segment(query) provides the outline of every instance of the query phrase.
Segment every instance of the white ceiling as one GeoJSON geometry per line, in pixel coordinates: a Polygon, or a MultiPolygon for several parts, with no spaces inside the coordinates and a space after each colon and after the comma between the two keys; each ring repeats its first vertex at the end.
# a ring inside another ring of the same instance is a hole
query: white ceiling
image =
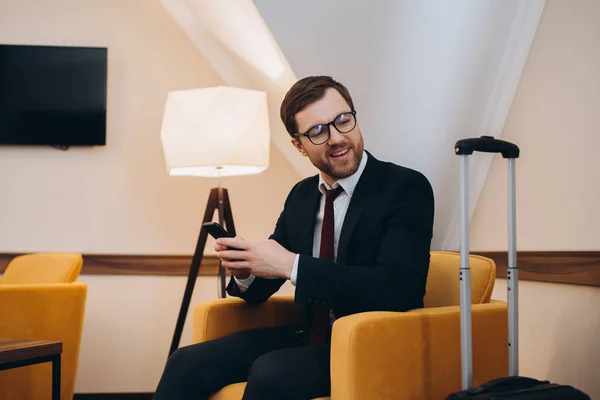
{"type": "MultiPolygon", "coordinates": [[[[279,104],[288,87],[299,77],[316,74],[328,74],[343,82],[353,95],[367,149],[377,157],[420,170],[430,179],[437,197],[434,249],[458,250],[458,159],[453,152],[454,144],[459,138],[484,135],[500,136],[546,0],[370,0],[226,0],[161,0],[227,84],[265,90],[269,93],[273,143],[282,151],[303,177],[315,172],[293,149],[279,119],[279,104]],[[271,60],[269,68],[259,66],[261,60],[271,60]],[[252,60],[248,57],[259,52],[265,55],[252,60]],[[276,69],[278,54],[283,68],[276,69]],[[262,51],[260,45],[275,47],[262,51]]],[[[475,207],[489,168],[492,156],[477,154],[471,163],[471,210],[475,207]]]]}

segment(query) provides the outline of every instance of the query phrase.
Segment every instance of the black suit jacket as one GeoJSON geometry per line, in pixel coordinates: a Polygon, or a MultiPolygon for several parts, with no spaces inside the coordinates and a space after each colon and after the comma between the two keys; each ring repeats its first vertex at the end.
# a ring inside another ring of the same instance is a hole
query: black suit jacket
{"type": "MultiPolygon", "coordinates": [[[[323,305],[333,308],[336,317],[367,311],[404,311],[422,307],[429,265],[434,213],[434,198],[431,185],[424,175],[414,170],[378,160],[366,151],[368,161],[352,196],[343,225],[339,241],[336,262],[312,257],[314,231],[321,194],[318,188],[318,175],[300,181],[290,191],[273,233],[270,237],[292,252],[300,254],[295,295],[295,301],[306,306],[323,305]]],[[[246,302],[255,304],[264,302],[281,287],[285,279],[265,279],[257,277],[245,293],[240,293],[232,277],[227,289],[230,295],[243,298],[246,302]]]]}

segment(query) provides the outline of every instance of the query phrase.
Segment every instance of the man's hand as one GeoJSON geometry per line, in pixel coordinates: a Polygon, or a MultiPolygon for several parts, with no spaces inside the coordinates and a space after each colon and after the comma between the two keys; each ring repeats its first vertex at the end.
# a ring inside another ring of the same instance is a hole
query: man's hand
{"type": "Polygon", "coordinates": [[[295,255],[284,248],[275,241],[271,240],[256,242],[249,242],[239,238],[219,238],[215,247],[223,266],[228,269],[239,278],[238,274],[244,277],[246,273],[252,274],[258,277],[269,279],[281,278],[286,279],[290,278],[295,256],[295,255]]]}
{"type": "MultiPolygon", "coordinates": [[[[247,279],[250,275],[251,274],[249,269],[245,269],[241,268],[240,269],[232,270],[230,268],[229,272],[234,276],[239,279],[247,279]]],[[[217,244],[215,244],[214,248],[217,253],[219,254],[219,253],[229,249],[229,247],[217,244]]]]}

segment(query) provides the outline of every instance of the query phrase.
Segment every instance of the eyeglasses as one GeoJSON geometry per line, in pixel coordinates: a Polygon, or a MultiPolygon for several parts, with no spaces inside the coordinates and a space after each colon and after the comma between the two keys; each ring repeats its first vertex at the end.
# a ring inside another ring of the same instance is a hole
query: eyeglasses
{"type": "Polygon", "coordinates": [[[305,133],[297,133],[296,135],[306,136],[314,145],[320,145],[326,143],[330,137],[330,125],[333,125],[337,131],[343,134],[348,133],[354,129],[356,125],[356,112],[354,109],[353,111],[341,113],[332,121],[328,123],[316,125],[311,128],[305,133]]]}

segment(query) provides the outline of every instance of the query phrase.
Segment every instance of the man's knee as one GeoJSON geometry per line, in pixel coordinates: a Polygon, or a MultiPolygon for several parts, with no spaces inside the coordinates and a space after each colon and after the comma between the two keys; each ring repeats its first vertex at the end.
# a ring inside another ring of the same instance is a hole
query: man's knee
{"type": "Polygon", "coordinates": [[[275,351],[270,353],[267,353],[257,358],[250,368],[247,383],[248,389],[256,392],[274,394],[281,390],[286,386],[286,380],[291,378],[286,376],[283,367],[278,365],[279,359],[275,351]]]}
{"type": "Polygon", "coordinates": [[[187,347],[178,348],[178,349],[170,355],[167,361],[167,369],[171,369],[176,370],[183,368],[189,362],[191,355],[191,350],[187,347]]]}
{"type": "Polygon", "coordinates": [[[203,356],[204,351],[204,346],[197,344],[184,347],[178,349],[168,358],[166,366],[156,391],[159,399],[168,399],[170,395],[174,398],[194,395],[198,398],[204,398],[208,396],[209,388],[206,387],[206,382],[207,376],[210,377],[210,367],[203,356]]]}
{"type": "Polygon", "coordinates": [[[170,373],[176,373],[180,375],[186,375],[191,371],[201,372],[205,358],[203,355],[203,348],[202,344],[196,344],[178,348],[168,359],[166,369],[170,373]]]}

